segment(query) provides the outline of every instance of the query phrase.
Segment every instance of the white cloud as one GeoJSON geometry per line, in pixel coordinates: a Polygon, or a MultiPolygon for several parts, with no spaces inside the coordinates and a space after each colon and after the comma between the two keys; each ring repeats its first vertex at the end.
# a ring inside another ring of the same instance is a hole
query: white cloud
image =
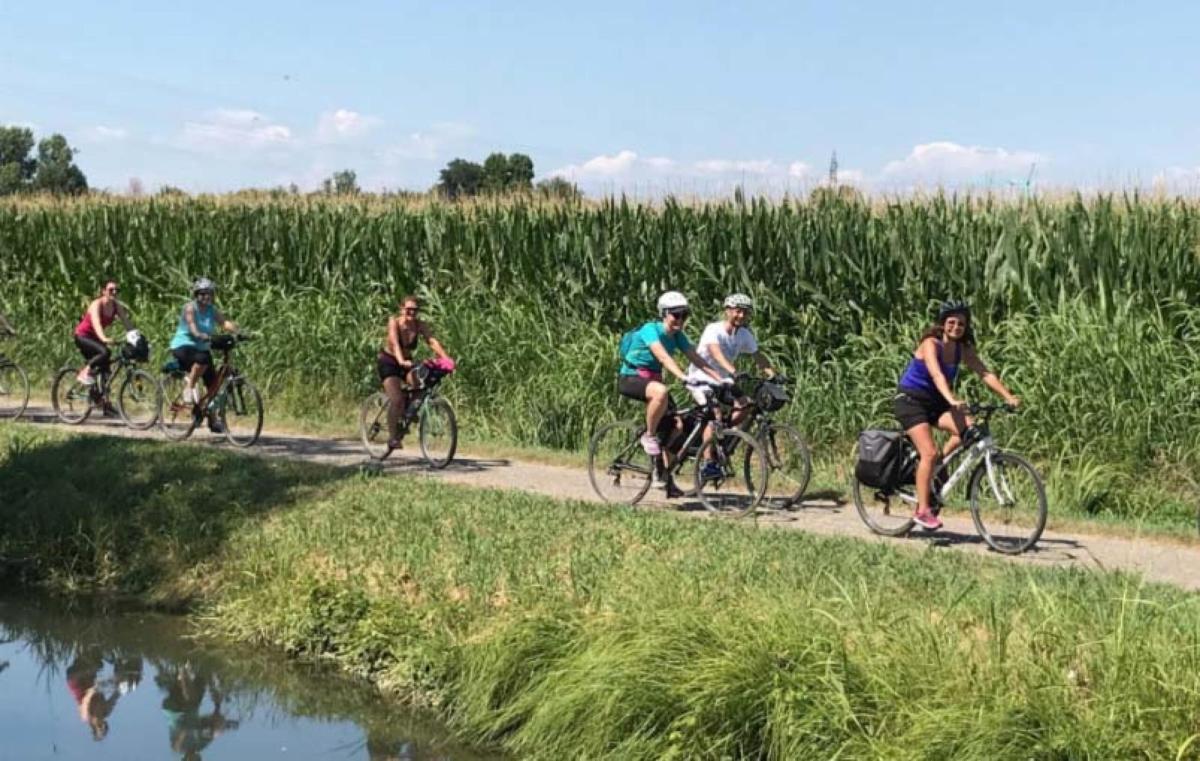
{"type": "Polygon", "coordinates": [[[455,122],[440,122],[432,125],[424,131],[410,133],[406,138],[387,147],[383,153],[384,159],[392,163],[409,160],[436,160],[442,157],[444,152],[464,143],[475,135],[475,129],[469,125],[455,122]]]}
{"type": "Polygon", "coordinates": [[[774,173],[777,167],[771,160],[744,160],[708,159],[695,162],[694,167],[697,172],[704,174],[736,174],[736,173],[761,175],[774,173]]]}
{"type": "Polygon", "coordinates": [[[624,149],[612,154],[600,154],[579,163],[568,164],[548,172],[544,176],[565,178],[591,192],[609,193],[630,191],[652,195],[668,194],[724,195],[740,185],[750,191],[774,194],[796,191],[797,184],[806,185],[812,182],[808,165],[801,161],[781,162],[771,159],[746,159],[710,158],[688,161],[663,156],[643,157],[631,149],[624,149]]]}
{"type": "Polygon", "coordinates": [[[788,177],[795,179],[807,179],[811,176],[812,170],[811,166],[801,161],[794,161],[788,165],[788,177]]]}
{"type": "Polygon", "coordinates": [[[1182,187],[1193,188],[1200,184],[1200,166],[1194,167],[1187,167],[1173,166],[1160,171],[1153,179],[1153,186],[1171,189],[1177,189],[1182,187]]]}
{"type": "Polygon", "coordinates": [[[285,125],[272,122],[267,116],[255,111],[244,109],[217,109],[204,114],[204,121],[186,122],[176,142],[182,146],[203,151],[223,151],[231,149],[250,150],[290,147],[296,143],[292,130],[285,125]]]}
{"type": "Polygon", "coordinates": [[[117,142],[126,139],[129,135],[129,131],[123,128],[101,125],[96,125],[83,130],[82,139],[88,142],[99,143],[117,142]]]}
{"type": "Polygon", "coordinates": [[[953,142],[941,141],[916,145],[905,159],[888,162],[880,172],[879,180],[886,184],[957,184],[977,182],[989,182],[995,179],[1006,179],[1012,176],[1024,176],[1033,165],[1045,162],[1046,157],[1031,151],[961,145],[953,142]]]}
{"type": "Polygon", "coordinates": [[[354,138],[363,135],[381,124],[383,119],[366,115],[347,109],[338,109],[334,111],[322,113],[318,119],[317,135],[318,139],[327,142],[354,138]]]}

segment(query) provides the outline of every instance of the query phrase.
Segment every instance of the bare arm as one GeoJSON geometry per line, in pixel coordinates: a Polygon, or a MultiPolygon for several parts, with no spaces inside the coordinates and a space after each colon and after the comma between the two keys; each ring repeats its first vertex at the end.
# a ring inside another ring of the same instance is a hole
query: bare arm
{"type": "Polygon", "coordinates": [[[419,329],[421,334],[425,339],[432,351],[440,358],[447,359],[451,359],[448,353],[438,339],[433,335],[433,331],[431,326],[425,323],[420,323],[419,329]]]}
{"type": "MultiPolygon", "coordinates": [[[[685,350],[685,356],[694,364],[716,381],[721,381],[722,377],[718,371],[692,348],[685,350]]],[[[685,377],[681,375],[681,380],[685,377]]]]}
{"type": "Polygon", "coordinates": [[[183,315],[188,331],[192,338],[199,340],[206,340],[211,337],[200,331],[195,319],[194,303],[190,302],[185,306],[183,315]]]}
{"type": "MultiPolygon", "coordinates": [[[[653,356],[659,361],[662,366],[678,379],[684,380],[687,376],[658,340],[649,344],[648,348],[653,356]]],[[[701,358],[701,364],[707,367],[701,358]]]]}
{"type": "Polygon", "coordinates": [[[767,378],[772,378],[777,374],[765,356],[760,352],[756,351],[752,355],[754,361],[760,372],[767,378]]]}
{"type": "Polygon", "coordinates": [[[967,346],[964,351],[963,362],[970,369],[978,375],[988,388],[1005,400],[1008,405],[1019,406],[1021,399],[1013,395],[997,375],[990,371],[978,356],[973,347],[967,346]]]}
{"type": "Polygon", "coordinates": [[[927,370],[937,389],[951,407],[958,407],[963,403],[956,398],[947,380],[941,370],[938,354],[937,342],[931,337],[922,342],[918,349],[918,356],[925,363],[927,370]]]}
{"type": "Polygon", "coordinates": [[[238,327],[234,321],[228,319],[219,309],[218,311],[214,306],[214,314],[216,322],[220,325],[223,330],[229,333],[238,333],[238,327]]]}
{"type": "MultiPolygon", "coordinates": [[[[714,363],[727,371],[731,375],[737,375],[737,367],[725,357],[720,347],[719,343],[715,342],[711,344],[706,344],[709,348],[714,363]]],[[[700,366],[698,362],[696,366],[700,366]]]]}
{"type": "Polygon", "coordinates": [[[121,321],[127,331],[132,331],[135,327],[125,305],[117,301],[117,316],[121,321]]]}

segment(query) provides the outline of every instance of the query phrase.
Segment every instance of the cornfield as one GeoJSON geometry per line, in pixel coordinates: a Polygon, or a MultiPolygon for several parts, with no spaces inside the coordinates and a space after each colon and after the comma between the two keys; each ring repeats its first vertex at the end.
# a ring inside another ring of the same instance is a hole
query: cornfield
{"type": "Polygon", "coordinates": [[[191,279],[203,273],[219,282],[218,305],[262,339],[241,358],[279,410],[341,409],[374,384],[372,356],[382,339],[385,316],[402,294],[415,291],[427,300],[436,328],[463,368],[451,387],[475,435],[559,448],[581,448],[597,421],[634,411],[613,392],[619,332],[651,316],[656,294],[671,287],[689,294],[699,319],[688,327],[693,338],[730,290],[749,292],[759,303],[753,322],[767,352],[800,383],[790,413],[832,457],[867,423],[887,421],[895,378],[937,301],[953,295],[973,303],[982,354],[1028,403],[1028,412],[1005,425],[1005,441],[1037,456],[1050,471],[1060,502],[1074,510],[1172,522],[1194,511],[1190,476],[1200,458],[1200,205],[1134,195],[1011,200],[944,196],[875,202],[820,193],[805,201],[634,204],[619,199],[596,204],[511,199],[470,204],[238,197],[152,200],[12,201],[0,205],[0,306],[24,333],[14,353],[41,373],[75,358],[69,331],[103,276],[117,277],[138,324],[163,353],[191,279]]]}

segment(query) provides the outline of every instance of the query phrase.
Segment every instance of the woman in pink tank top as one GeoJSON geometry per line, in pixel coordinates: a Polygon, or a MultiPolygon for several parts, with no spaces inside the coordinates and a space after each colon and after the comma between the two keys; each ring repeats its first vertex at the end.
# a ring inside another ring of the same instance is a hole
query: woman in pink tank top
{"type": "Polygon", "coordinates": [[[115,280],[110,279],[103,282],[100,296],[92,300],[74,330],[74,340],[86,362],[77,377],[80,382],[86,385],[94,384],[94,375],[98,372],[107,372],[110,357],[107,346],[117,341],[104,332],[118,317],[127,330],[134,329],[125,306],[118,301],[119,286],[115,280]]]}

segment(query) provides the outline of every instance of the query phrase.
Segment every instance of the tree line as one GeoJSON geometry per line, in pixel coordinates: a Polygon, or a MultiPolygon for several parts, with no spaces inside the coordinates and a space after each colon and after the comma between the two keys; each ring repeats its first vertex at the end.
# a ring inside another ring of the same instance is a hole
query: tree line
{"type": "Polygon", "coordinates": [[[56,133],[36,143],[31,129],[17,126],[0,126],[0,196],[29,192],[47,192],[57,194],[78,194],[87,192],[88,184],[85,175],[73,161],[77,151],[70,147],[65,137],[56,133]]]}

